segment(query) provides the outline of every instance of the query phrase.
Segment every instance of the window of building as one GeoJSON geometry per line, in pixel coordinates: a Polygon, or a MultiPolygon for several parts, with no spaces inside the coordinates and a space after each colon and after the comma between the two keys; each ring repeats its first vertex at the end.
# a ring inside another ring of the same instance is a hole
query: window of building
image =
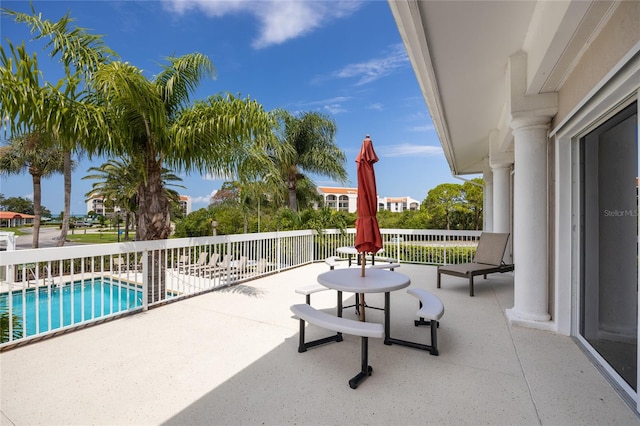
{"type": "Polygon", "coordinates": [[[327,195],[325,200],[326,206],[330,208],[335,209],[337,208],[337,197],[334,195],[327,195]]]}
{"type": "Polygon", "coordinates": [[[344,195],[342,195],[339,197],[339,201],[338,210],[341,211],[348,211],[349,209],[349,201],[348,196],[344,195]]]}

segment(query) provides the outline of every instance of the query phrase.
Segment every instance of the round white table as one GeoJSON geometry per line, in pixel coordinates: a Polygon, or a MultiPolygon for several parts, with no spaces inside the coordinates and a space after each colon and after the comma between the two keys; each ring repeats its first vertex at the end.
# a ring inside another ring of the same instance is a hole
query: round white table
{"type": "MultiPolygon", "coordinates": [[[[348,266],[351,266],[352,262],[352,256],[356,256],[357,261],[358,260],[357,264],[360,265],[359,253],[355,247],[356,246],[344,246],[336,248],[336,252],[341,254],[345,254],[348,255],[348,266]]],[[[384,252],[384,248],[382,248],[375,254],[380,254],[384,252]]],[[[372,260],[373,263],[375,258],[375,257],[373,255],[372,260]]]]}
{"type": "MultiPolygon", "coordinates": [[[[411,282],[409,277],[401,273],[378,269],[373,269],[369,268],[365,269],[365,277],[360,276],[362,272],[361,268],[345,268],[328,271],[319,275],[317,279],[319,283],[329,288],[337,290],[339,292],[345,291],[363,295],[366,293],[385,293],[385,304],[384,308],[385,326],[385,344],[391,344],[390,337],[390,292],[404,288],[410,285],[411,282]]],[[[338,299],[339,303],[338,310],[341,316],[342,308],[342,298],[340,293],[338,299]]],[[[363,305],[361,319],[364,320],[364,307],[363,305]]],[[[364,296],[359,297],[364,305],[364,296]]]]}
{"type": "Polygon", "coordinates": [[[336,290],[357,293],[380,293],[393,291],[404,288],[410,285],[410,278],[401,273],[378,269],[365,268],[365,276],[361,277],[362,268],[343,268],[325,272],[319,275],[317,279],[319,283],[325,286],[336,290]]]}

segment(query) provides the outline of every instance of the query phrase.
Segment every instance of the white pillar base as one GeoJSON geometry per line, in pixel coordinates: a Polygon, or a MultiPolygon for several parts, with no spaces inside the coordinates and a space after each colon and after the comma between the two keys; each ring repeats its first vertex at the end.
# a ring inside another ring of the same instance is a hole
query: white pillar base
{"type": "Polygon", "coordinates": [[[505,311],[508,320],[511,325],[524,327],[537,329],[547,331],[556,331],[556,323],[550,320],[550,315],[533,315],[516,311],[514,307],[505,311]]]}

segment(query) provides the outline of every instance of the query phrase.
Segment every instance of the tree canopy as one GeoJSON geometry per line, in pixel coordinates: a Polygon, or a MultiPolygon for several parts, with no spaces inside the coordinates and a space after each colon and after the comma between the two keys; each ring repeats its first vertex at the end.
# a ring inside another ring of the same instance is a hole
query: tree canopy
{"type": "Polygon", "coordinates": [[[475,178],[462,185],[453,183],[445,183],[437,186],[429,191],[426,198],[422,201],[421,209],[430,213],[429,227],[432,229],[472,229],[476,230],[481,229],[482,225],[483,199],[483,180],[480,178],[475,178]]]}

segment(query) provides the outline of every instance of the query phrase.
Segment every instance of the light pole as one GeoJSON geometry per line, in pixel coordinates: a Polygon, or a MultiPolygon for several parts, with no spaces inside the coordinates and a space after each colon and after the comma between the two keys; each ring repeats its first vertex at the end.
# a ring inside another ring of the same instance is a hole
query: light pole
{"type": "Polygon", "coordinates": [[[212,223],[213,235],[214,236],[218,235],[217,234],[217,229],[218,223],[214,218],[211,223],[212,223]]]}

